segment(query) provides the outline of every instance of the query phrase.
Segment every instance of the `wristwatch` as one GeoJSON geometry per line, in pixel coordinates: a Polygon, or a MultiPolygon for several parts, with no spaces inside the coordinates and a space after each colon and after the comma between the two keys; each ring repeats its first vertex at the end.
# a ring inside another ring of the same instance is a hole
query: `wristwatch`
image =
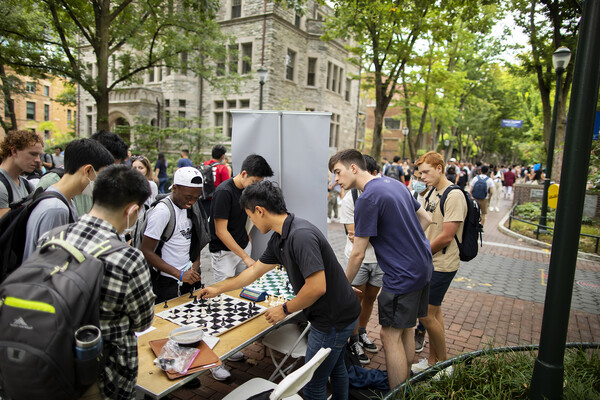
{"type": "Polygon", "coordinates": [[[291,314],[288,310],[287,306],[287,302],[284,302],[282,306],[283,310],[286,315],[290,315],[291,314]]]}

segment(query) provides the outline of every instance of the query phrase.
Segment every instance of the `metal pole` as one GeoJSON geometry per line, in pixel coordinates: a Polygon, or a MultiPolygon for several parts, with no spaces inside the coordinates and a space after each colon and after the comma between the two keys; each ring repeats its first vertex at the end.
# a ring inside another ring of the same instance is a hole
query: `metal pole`
{"type": "Polygon", "coordinates": [[[549,270],[538,357],[535,362],[531,384],[530,399],[562,399],[564,379],[564,356],[577,256],[587,177],[600,79],[600,0],[588,0],[583,3],[584,8],[581,23],[575,65],[567,129],[565,137],[564,156],[561,173],[564,178],[561,182],[549,270]]]}
{"type": "Polygon", "coordinates": [[[405,157],[405,153],[406,139],[407,135],[404,135],[403,149],[402,158],[404,161],[405,157]]]}
{"type": "Polygon", "coordinates": [[[260,89],[259,106],[259,110],[262,110],[263,108],[263,90],[264,82],[261,81],[260,84],[260,89]]]}
{"type": "Polygon", "coordinates": [[[547,224],[548,192],[552,172],[554,152],[557,121],[559,99],[561,90],[562,80],[562,75],[564,72],[564,68],[556,68],[556,80],[555,99],[553,107],[553,113],[548,147],[547,154],[546,169],[540,218],[539,223],[538,233],[546,233],[548,232],[546,228],[547,224]]]}

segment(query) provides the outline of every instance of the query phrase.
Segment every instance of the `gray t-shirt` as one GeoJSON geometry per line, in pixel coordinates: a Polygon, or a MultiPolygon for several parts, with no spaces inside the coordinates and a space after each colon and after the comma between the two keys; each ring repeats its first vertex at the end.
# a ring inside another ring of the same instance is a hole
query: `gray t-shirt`
{"type": "MultiPolygon", "coordinates": [[[[42,235],[52,229],[69,223],[69,209],[60,199],[50,198],[41,201],[33,210],[28,220],[26,230],[26,240],[24,249],[23,260],[29,257],[36,249],[38,240],[42,235]]],[[[78,214],[72,201],[70,208],[74,220],[78,220],[78,214]]],[[[62,195],[60,191],[53,186],[51,186],[45,191],[50,192],[56,192],[62,195]]]]}
{"type": "Polygon", "coordinates": [[[64,156],[62,155],[58,155],[52,154],[52,159],[54,163],[54,166],[58,168],[64,166],[64,156]]]}
{"type": "MultiPolygon", "coordinates": [[[[13,178],[4,169],[0,168],[0,172],[5,176],[9,183],[12,190],[13,197],[12,202],[15,202],[23,198],[28,196],[29,193],[27,189],[27,186],[31,187],[26,179],[22,177],[19,177],[20,184],[18,185],[14,182],[13,178]]],[[[4,209],[9,208],[9,198],[7,189],[5,185],[0,182],[0,209],[4,209]]]]}

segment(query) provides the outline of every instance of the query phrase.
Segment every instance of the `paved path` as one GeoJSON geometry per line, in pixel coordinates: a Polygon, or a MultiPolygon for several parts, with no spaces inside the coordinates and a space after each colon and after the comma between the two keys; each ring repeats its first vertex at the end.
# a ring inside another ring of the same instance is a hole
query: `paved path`
{"type": "MultiPolygon", "coordinates": [[[[484,245],[476,259],[462,264],[444,300],[443,310],[449,357],[480,349],[489,345],[500,346],[539,343],[550,252],[521,242],[498,231],[497,224],[510,208],[510,201],[501,201],[501,211],[488,214],[485,228],[484,245]]],[[[600,262],[578,259],[567,341],[600,341],[600,262]]],[[[263,344],[255,343],[245,349],[246,361],[238,363],[228,362],[233,378],[227,382],[216,382],[209,373],[201,376],[202,387],[195,390],[181,389],[172,394],[172,398],[181,400],[220,399],[236,387],[254,377],[268,378],[274,368],[269,357],[265,356],[263,344]]],[[[343,261],[344,231],[342,224],[329,224],[328,238],[339,259],[343,261]]],[[[376,306],[368,327],[371,338],[381,348],[376,306]]],[[[213,282],[208,253],[202,255],[202,271],[205,282],[213,282]]],[[[382,350],[372,357],[368,367],[385,369],[385,356],[382,350]]],[[[415,357],[415,363],[419,358],[427,356],[428,345],[424,351],[415,357]]]]}

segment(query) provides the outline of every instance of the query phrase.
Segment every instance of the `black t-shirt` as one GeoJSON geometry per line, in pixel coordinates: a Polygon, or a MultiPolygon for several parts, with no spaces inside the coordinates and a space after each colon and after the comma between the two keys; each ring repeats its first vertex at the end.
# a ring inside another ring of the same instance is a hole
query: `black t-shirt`
{"type": "Polygon", "coordinates": [[[293,290],[297,294],[303,286],[306,278],[316,272],[324,270],[326,281],[326,293],[313,304],[304,310],[305,315],[314,327],[320,331],[329,332],[331,328],[342,329],[358,318],[360,311],[360,304],[342,269],[333,250],[324,236],[319,229],[307,221],[289,214],[283,225],[282,234],[273,233],[265,251],[259,260],[266,264],[280,264],[285,267],[293,290]]]}
{"type": "Polygon", "coordinates": [[[242,189],[237,188],[232,177],[219,185],[214,192],[211,203],[209,229],[210,227],[211,239],[209,246],[209,252],[217,252],[223,250],[230,251],[216,235],[215,228],[214,219],[224,219],[228,220],[227,229],[240,247],[244,248],[248,245],[249,239],[246,229],[247,216],[245,211],[240,206],[239,201],[242,193],[242,189]]]}

